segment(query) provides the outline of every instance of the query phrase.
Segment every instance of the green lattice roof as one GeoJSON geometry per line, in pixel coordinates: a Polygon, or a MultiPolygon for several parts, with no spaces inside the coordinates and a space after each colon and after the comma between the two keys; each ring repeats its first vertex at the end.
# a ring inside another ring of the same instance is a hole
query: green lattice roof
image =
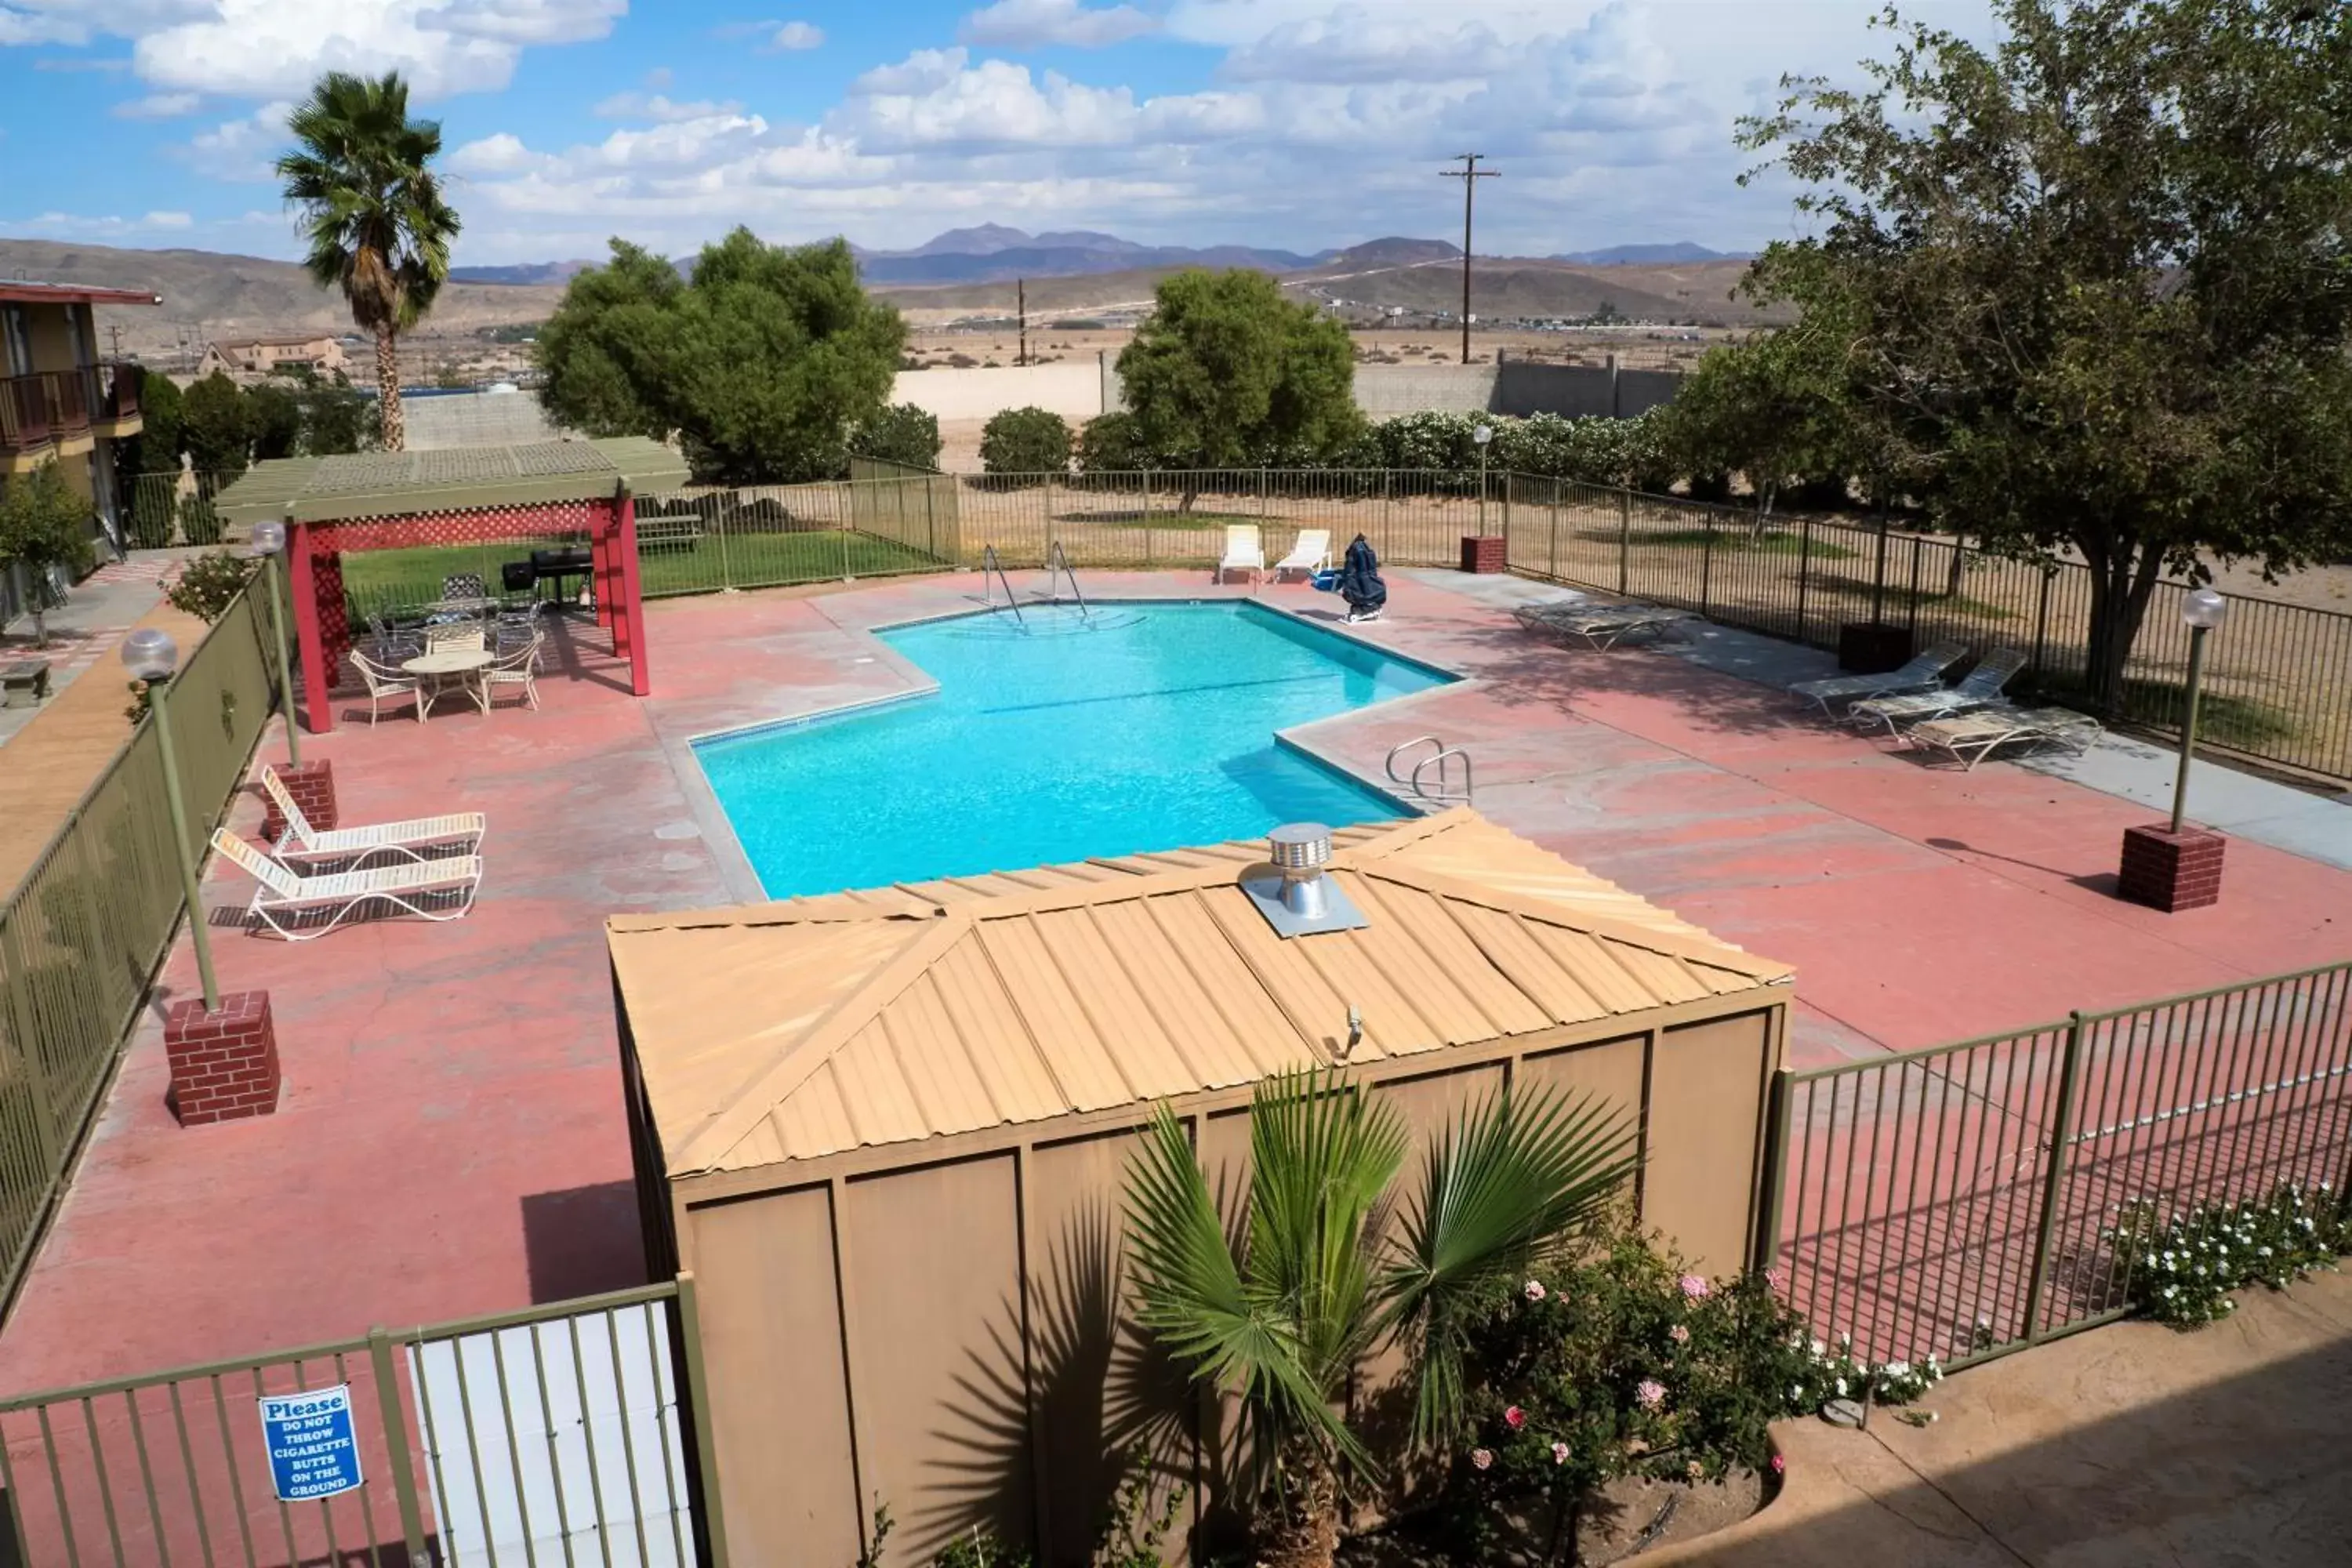
{"type": "Polygon", "coordinates": [[[623,485],[636,494],[679,488],[688,475],[679,454],[648,438],[627,437],[268,460],[258,464],[220,493],[215,503],[225,523],[239,531],[264,518],[289,518],[301,521],[331,521],[604,498],[623,485]]]}

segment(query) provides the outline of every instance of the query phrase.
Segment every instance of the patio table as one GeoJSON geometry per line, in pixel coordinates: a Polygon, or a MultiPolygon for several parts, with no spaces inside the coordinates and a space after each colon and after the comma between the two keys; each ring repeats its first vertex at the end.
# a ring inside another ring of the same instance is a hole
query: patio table
{"type": "Polygon", "coordinates": [[[444,647],[403,661],[402,669],[421,679],[416,705],[419,721],[425,721],[431,703],[453,688],[474,696],[483,713],[489,711],[487,680],[479,679],[497,657],[486,647],[444,647]]]}

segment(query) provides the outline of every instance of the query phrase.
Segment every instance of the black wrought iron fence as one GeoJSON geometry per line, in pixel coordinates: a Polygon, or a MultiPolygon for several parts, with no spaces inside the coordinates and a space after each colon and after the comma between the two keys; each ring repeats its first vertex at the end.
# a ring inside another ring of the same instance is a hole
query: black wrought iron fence
{"type": "Polygon", "coordinates": [[[700,1402],[701,1352],[691,1275],[672,1282],[496,1314],[0,1399],[0,1476],[16,1562],[27,1564],[178,1564],[196,1568],[324,1563],[440,1568],[593,1563],[643,1568],[726,1568],[716,1457],[700,1402]]]}
{"type": "Polygon", "coordinates": [[[2342,1194],[2352,1175],[2352,962],[1948,1046],[1779,1076],[1774,1089],[1772,1158],[1781,1174],[1759,1235],[1759,1255],[1785,1270],[1786,1296],[1824,1333],[1849,1333],[1870,1359],[1960,1362],[2120,1317],[2132,1302],[2137,1263],[2114,1233],[2136,1215],[2181,1215],[2264,1198],[2285,1183],[2342,1194]]]}

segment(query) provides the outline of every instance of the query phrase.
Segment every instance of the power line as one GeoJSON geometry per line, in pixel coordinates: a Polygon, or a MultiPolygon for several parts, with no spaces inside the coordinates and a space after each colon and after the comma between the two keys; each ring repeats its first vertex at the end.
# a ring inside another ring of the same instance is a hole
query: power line
{"type": "Polygon", "coordinates": [[[1465,365],[1470,363],[1472,229],[1475,179],[1498,176],[1498,171],[1477,169],[1477,164],[1486,155],[1472,153],[1457,155],[1456,161],[1464,163],[1464,169],[1440,171],[1443,176],[1465,179],[1465,210],[1463,257],[1461,362],[1465,365]]]}

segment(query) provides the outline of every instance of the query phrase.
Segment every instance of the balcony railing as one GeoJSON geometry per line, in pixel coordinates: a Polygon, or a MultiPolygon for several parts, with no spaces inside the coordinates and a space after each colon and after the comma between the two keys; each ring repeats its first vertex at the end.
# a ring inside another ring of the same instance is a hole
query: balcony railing
{"type": "MultiPolygon", "coordinates": [[[[20,452],[44,446],[60,438],[89,433],[92,402],[100,390],[98,368],[91,367],[75,371],[40,373],[0,379],[0,451],[20,452]]],[[[110,418],[119,416],[110,413],[100,416],[110,418]]]]}
{"type": "Polygon", "coordinates": [[[141,397],[145,372],[142,366],[126,362],[114,362],[89,368],[82,373],[89,381],[89,405],[95,418],[104,423],[137,418],[141,416],[141,397]]]}

